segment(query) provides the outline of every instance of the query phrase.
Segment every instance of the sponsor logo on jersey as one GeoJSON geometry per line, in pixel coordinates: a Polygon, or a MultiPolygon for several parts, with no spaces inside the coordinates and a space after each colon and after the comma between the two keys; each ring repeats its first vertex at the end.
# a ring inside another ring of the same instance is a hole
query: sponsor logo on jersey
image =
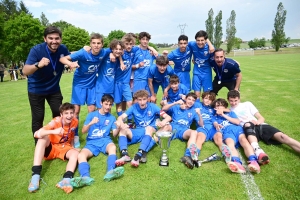
{"type": "Polygon", "coordinates": [[[99,137],[103,137],[103,135],[105,132],[105,130],[94,129],[91,136],[92,138],[99,137]]]}
{"type": "Polygon", "coordinates": [[[149,126],[151,122],[152,121],[141,121],[139,124],[140,126],[145,127],[149,126]]]}
{"type": "Polygon", "coordinates": [[[184,120],[185,119],[181,119],[176,122],[179,124],[180,124],[188,126],[188,121],[184,120]]]}
{"type": "Polygon", "coordinates": [[[88,68],[88,73],[92,73],[96,72],[98,66],[96,65],[90,65],[88,68]]]}

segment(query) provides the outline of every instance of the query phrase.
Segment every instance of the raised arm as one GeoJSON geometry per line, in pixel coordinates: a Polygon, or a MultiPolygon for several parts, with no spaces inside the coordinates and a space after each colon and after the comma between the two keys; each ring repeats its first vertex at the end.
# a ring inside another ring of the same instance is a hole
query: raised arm
{"type": "Polygon", "coordinates": [[[98,117],[94,117],[89,124],[83,126],[82,131],[82,133],[87,133],[88,132],[90,127],[94,124],[98,123],[99,122],[99,118],[98,117]]]}
{"type": "Polygon", "coordinates": [[[206,41],[209,47],[209,52],[212,53],[216,50],[215,49],[213,45],[212,44],[208,38],[206,41]]]}
{"type": "Polygon", "coordinates": [[[36,63],[31,65],[25,64],[25,65],[22,72],[25,74],[23,75],[30,75],[32,74],[39,69],[40,69],[46,66],[50,63],[50,60],[48,58],[44,57],[40,60],[40,61],[36,63]]]}

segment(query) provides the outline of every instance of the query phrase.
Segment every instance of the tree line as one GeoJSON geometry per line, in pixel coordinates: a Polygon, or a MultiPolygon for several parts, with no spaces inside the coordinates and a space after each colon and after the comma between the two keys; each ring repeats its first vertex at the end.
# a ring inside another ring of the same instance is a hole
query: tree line
{"type": "MultiPolygon", "coordinates": [[[[84,29],[75,26],[65,21],[61,20],[56,22],[50,23],[43,11],[39,19],[33,17],[33,15],[21,0],[19,4],[13,0],[1,0],[0,5],[0,63],[7,63],[11,62],[16,63],[25,61],[30,50],[36,44],[43,42],[43,31],[45,27],[50,25],[58,27],[63,33],[63,43],[67,46],[70,51],[75,51],[89,44],[89,33],[84,29]]],[[[216,48],[219,48],[222,43],[223,32],[222,31],[222,11],[219,12],[214,19],[214,14],[213,9],[210,9],[208,13],[208,18],[205,22],[206,30],[209,38],[216,48]]],[[[285,37],[284,27],[286,18],[286,11],[284,8],[282,3],[279,3],[275,19],[274,28],[272,35],[271,43],[275,46],[275,50],[278,51],[281,45],[288,41],[289,38],[285,37]]],[[[238,48],[242,42],[242,39],[235,37],[236,29],[235,24],[236,14],[234,10],[232,10],[230,16],[226,22],[226,43],[227,47],[226,51],[229,53],[234,47],[238,48]]],[[[121,39],[125,33],[123,30],[112,30],[104,39],[104,47],[108,47],[111,40],[116,39],[121,39]]],[[[256,37],[252,42],[261,42],[256,37]]],[[[149,44],[155,48],[157,48],[155,44],[151,43],[149,44]]],[[[164,46],[167,44],[161,44],[158,46],[164,46]]],[[[139,44],[138,39],[136,44],[139,44]]]]}

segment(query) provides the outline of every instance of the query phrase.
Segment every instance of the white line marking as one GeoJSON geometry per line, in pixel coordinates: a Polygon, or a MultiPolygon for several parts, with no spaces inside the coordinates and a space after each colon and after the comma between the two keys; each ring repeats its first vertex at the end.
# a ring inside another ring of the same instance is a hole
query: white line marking
{"type": "Polygon", "coordinates": [[[288,80],[256,80],[242,81],[243,82],[287,82],[296,81],[300,81],[300,79],[292,79],[288,80]]]}
{"type": "Polygon", "coordinates": [[[241,155],[240,151],[238,150],[240,156],[239,156],[246,170],[246,172],[245,174],[241,174],[241,179],[243,183],[245,186],[246,191],[250,200],[262,200],[264,199],[261,194],[259,188],[255,182],[254,177],[249,170],[246,164],[247,163],[241,155]]]}

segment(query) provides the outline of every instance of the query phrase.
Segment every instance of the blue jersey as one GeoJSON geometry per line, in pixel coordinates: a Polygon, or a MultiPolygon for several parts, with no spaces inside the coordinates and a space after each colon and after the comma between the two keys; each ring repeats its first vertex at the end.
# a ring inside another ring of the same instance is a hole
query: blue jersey
{"type": "MultiPolygon", "coordinates": [[[[234,125],[234,124],[230,122],[226,119],[223,117],[218,115],[214,115],[212,119],[213,123],[216,122],[224,127],[221,129],[225,129],[225,127],[230,125],[234,125]]],[[[237,115],[232,111],[228,112],[224,112],[224,114],[232,118],[236,118],[238,119],[237,115]]]]}
{"type": "Polygon", "coordinates": [[[103,115],[99,113],[99,110],[97,110],[90,113],[88,113],[87,117],[84,123],[84,125],[88,125],[92,120],[95,116],[96,117],[99,119],[98,123],[91,125],[88,131],[87,139],[86,139],[88,143],[93,143],[97,144],[102,138],[111,138],[110,135],[110,130],[113,130],[117,128],[115,124],[116,120],[116,118],[112,115],[109,113],[103,115]]]}
{"type": "Polygon", "coordinates": [[[90,52],[88,52],[83,49],[80,50],[70,55],[72,61],[78,61],[78,63],[80,67],[75,70],[74,75],[73,82],[73,86],[77,86],[83,88],[93,88],[95,85],[97,77],[96,76],[98,68],[101,64],[103,60],[111,51],[111,50],[107,48],[105,49],[101,49],[101,50],[98,55],[94,55],[90,52]]]}
{"type": "Polygon", "coordinates": [[[42,43],[35,46],[31,49],[26,61],[25,65],[32,65],[39,62],[43,57],[47,58],[51,61],[48,65],[41,68],[37,70],[32,74],[28,76],[28,92],[36,94],[53,94],[60,91],[59,81],[60,81],[62,73],[64,70],[64,65],[58,61],[59,59],[70,54],[68,50],[65,45],[60,45],[56,52],[52,53],[48,48],[46,43],[42,43]],[[55,70],[56,75],[53,74],[55,70]]]}
{"type": "Polygon", "coordinates": [[[149,50],[146,50],[140,49],[140,51],[143,56],[143,58],[144,66],[139,67],[139,68],[134,71],[134,79],[137,80],[147,80],[148,76],[148,72],[151,65],[152,65],[155,58],[155,56],[151,55],[149,50]]]}
{"type": "Polygon", "coordinates": [[[143,61],[143,55],[142,55],[140,50],[138,47],[134,46],[130,52],[126,51],[124,51],[124,53],[122,57],[124,64],[126,67],[126,69],[122,71],[119,65],[116,71],[115,81],[118,82],[125,83],[129,83],[130,81],[131,74],[132,70],[132,65],[135,65],[143,61]]]}
{"type": "Polygon", "coordinates": [[[186,109],[182,109],[181,110],[180,105],[177,104],[173,106],[168,110],[172,115],[172,119],[173,123],[185,126],[187,128],[189,128],[191,124],[194,120],[198,123],[199,119],[199,117],[195,110],[195,106],[191,106],[193,107],[186,109]]]}
{"type": "Polygon", "coordinates": [[[147,106],[145,109],[141,109],[138,103],[133,104],[129,109],[125,112],[127,116],[133,115],[136,126],[137,127],[141,128],[142,127],[152,126],[155,127],[156,125],[155,126],[156,119],[160,117],[160,109],[156,104],[150,103],[148,101],[147,106]]]}
{"type": "Polygon", "coordinates": [[[215,81],[219,81],[221,78],[221,82],[230,82],[235,80],[236,78],[236,74],[241,72],[241,71],[238,64],[233,60],[229,58],[225,58],[223,65],[220,68],[214,60],[213,56],[210,60],[210,63],[213,68],[214,72],[215,70],[216,75],[214,78],[215,81]]]}
{"type": "Polygon", "coordinates": [[[209,62],[209,58],[213,55],[209,53],[209,47],[207,43],[205,45],[203,48],[199,48],[196,42],[194,41],[190,42],[189,41],[188,45],[193,54],[194,64],[193,74],[211,73],[211,67],[209,62]]]}
{"type": "Polygon", "coordinates": [[[174,71],[176,72],[180,72],[187,71],[189,72],[191,68],[191,60],[192,52],[188,46],[187,47],[185,52],[181,52],[179,48],[178,48],[174,50],[168,54],[168,58],[169,60],[174,62],[174,71]]]}
{"type": "Polygon", "coordinates": [[[202,118],[203,120],[204,126],[207,125],[212,125],[213,122],[212,121],[213,116],[215,115],[215,111],[211,106],[207,106],[202,103],[200,103],[198,104],[200,109],[202,118]]]}
{"type": "Polygon", "coordinates": [[[160,73],[156,64],[152,64],[152,65],[149,70],[148,74],[148,78],[153,80],[151,81],[155,84],[161,85],[164,89],[165,88],[169,85],[169,79],[171,75],[174,75],[174,71],[172,67],[168,65],[164,73],[160,73]]]}
{"type": "Polygon", "coordinates": [[[100,67],[99,67],[97,80],[96,83],[96,92],[99,93],[114,93],[115,76],[115,72],[118,67],[119,69],[120,63],[119,59],[115,59],[117,60],[115,62],[111,62],[109,57],[108,55],[105,59],[104,57],[104,61],[100,67]]]}
{"type": "Polygon", "coordinates": [[[173,102],[172,103],[177,101],[180,100],[182,95],[187,95],[189,92],[188,88],[184,85],[180,83],[179,82],[178,89],[175,93],[172,89],[171,87],[168,91],[168,96],[169,102],[173,102]]]}

